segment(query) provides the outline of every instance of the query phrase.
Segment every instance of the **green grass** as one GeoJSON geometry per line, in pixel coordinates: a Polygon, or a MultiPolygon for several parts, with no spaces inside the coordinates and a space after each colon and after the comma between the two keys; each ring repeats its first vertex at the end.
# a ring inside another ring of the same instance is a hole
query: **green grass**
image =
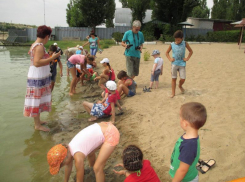
{"type": "MultiPolygon", "coordinates": [[[[60,48],[64,51],[65,50],[69,47],[70,49],[70,47],[74,47],[78,45],[83,45],[88,41],[68,41],[70,40],[62,41],[52,41],[50,40],[45,46],[45,47],[48,51],[49,46],[56,42],[60,48]]],[[[104,39],[106,40],[100,40],[100,44],[102,49],[110,48],[111,46],[115,45],[115,42],[112,40],[104,39]]],[[[87,45],[83,48],[89,50],[89,45],[87,45]]],[[[29,42],[30,44],[34,42],[29,42]]]]}

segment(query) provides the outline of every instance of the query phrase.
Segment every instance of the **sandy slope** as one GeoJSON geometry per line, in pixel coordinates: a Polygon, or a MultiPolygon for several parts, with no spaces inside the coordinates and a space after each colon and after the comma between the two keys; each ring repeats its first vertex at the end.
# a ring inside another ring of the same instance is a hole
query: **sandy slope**
{"type": "MultiPolygon", "coordinates": [[[[123,177],[118,178],[111,172],[112,168],[117,162],[121,162],[121,155],[123,148],[130,144],[136,144],[143,150],[144,158],[150,160],[162,182],[172,181],[168,173],[170,162],[170,157],[176,141],[183,133],[179,123],[179,109],[181,105],[187,102],[194,101],[200,102],[206,106],[208,114],[208,119],[206,125],[199,131],[201,146],[201,158],[205,160],[210,159],[215,159],[217,163],[208,173],[204,174],[199,173],[200,181],[211,182],[221,182],[228,181],[232,179],[245,176],[244,170],[245,154],[245,117],[244,113],[245,103],[244,88],[245,68],[245,55],[241,49],[239,50],[237,44],[191,44],[194,53],[187,65],[187,79],[184,85],[187,93],[181,94],[177,88],[176,95],[173,99],[169,98],[171,91],[171,63],[166,59],[165,52],[169,45],[158,44],[156,45],[145,45],[143,52],[148,51],[151,53],[154,49],[160,50],[164,63],[164,69],[163,74],[160,78],[160,87],[158,90],[154,89],[147,94],[142,91],[143,85],[148,87],[150,78],[150,73],[153,63],[153,57],[148,62],[141,59],[140,70],[140,75],[135,79],[138,85],[137,91],[137,95],[131,98],[126,98],[121,101],[127,110],[125,114],[116,118],[116,126],[119,130],[121,134],[121,138],[120,143],[110,159],[106,167],[106,181],[123,181],[123,177]]],[[[108,57],[116,73],[123,69],[126,69],[125,63],[124,50],[122,46],[116,46],[105,50],[102,54],[98,54],[98,61],[105,57],[108,57]]],[[[61,140],[60,135],[64,135],[68,142],[80,129],[80,128],[66,134],[62,133],[55,135],[61,140]]],[[[81,128],[84,127],[84,120],[79,120],[82,124],[81,128]]],[[[87,179],[92,179],[90,174],[87,179]]],[[[90,125],[87,121],[85,125],[90,125]]]]}

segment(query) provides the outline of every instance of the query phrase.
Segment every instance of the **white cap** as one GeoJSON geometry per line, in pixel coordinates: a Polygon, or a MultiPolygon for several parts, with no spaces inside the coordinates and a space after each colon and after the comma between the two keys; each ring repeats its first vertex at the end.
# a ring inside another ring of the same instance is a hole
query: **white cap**
{"type": "Polygon", "coordinates": [[[83,49],[83,46],[79,46],[79,49],[83,49]]]}
{"type": "Polygon", "coordinates": [[[52,45],[56,45],[55,46],[59,44],[55,43],[52,45]]]}
{"type": "Polygon", "coordinates": [[[103,63],[109,63],[109,59],[107,58],[105,58],[101,61],[100,60],[101,65],[103,63]]]}
{"type": "Polygon", "coordinates": [[[117,86],[115,82],[113,81],[108,81],[106,82],[106,86],[109,90],[113,91],[117,89],[117,86]]]}

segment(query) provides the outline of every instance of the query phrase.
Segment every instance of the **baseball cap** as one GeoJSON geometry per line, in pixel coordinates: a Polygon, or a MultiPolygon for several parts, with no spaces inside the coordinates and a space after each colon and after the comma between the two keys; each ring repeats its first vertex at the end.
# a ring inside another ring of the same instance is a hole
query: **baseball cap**
{"type": "Polygon", "coordinates": [[[106,84],[106,86],[108,89],[113,91],[117,89],[117,86],[115,82],[113,81],[107,81],[106,84]]]}
{"type": "Polygon", "coordinates": [[[107,58],[105,58],[101,61],[100,60],[101,65],[103,63],[109,63],[109,59],[107,58]]]}
{"type": "Polygon", "coordinates": [[[61,144],[59,144],[51,148],[47,154],[47,160],[49,164],[49,168],[50,172],[52,175],[56,175],[59,171],[60,167],[60,165],[63,161],[65,158],[67,154],[67,148],[61,144]]]}
{"type": "Polygon", "coordinates": [[[161,53],[157,50],[153,50],[152,54],[153,55],[151,56],[156,55],[161,53]]]}
{"type": "Polygon", "coordinates": [[[83,49],[83,46],[79,46],[80,49],[83,49]]]}
{"type": "Polygon", "coordinates": [[[56,45],[55,46],[59,44],[55,43],[52,45],[56,45]]]}

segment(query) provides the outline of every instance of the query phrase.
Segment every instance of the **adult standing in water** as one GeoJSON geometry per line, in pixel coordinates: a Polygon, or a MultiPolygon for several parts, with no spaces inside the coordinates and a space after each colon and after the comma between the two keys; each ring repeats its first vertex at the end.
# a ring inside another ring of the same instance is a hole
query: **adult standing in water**
{"type": "Polygon", "coordinates": [[[144,41],[144,36],[142,32],[140,32],[141,24],[142,23],[138,20],[133,21],[132,30],[128,30],[124,35],[122,41],[122,46],[126,48],[125,51],[126,61],[127,75],[134,79],[135,76],[138,76],[139,72],[140,59],[144,41]]]}
{"type": "Polygon", "coordinates": [[[90,56],[91,54],[94,58],[95,57],[99,46],[100,50],[101,48],[101,47],[99,43],[99,38],[95,36],[95,33],[93,32],[91,32],[89,37],[88,42],[86,42],[83,46],[83,47],[87,45],[88,44],[90,44],[90,56]]]}
{"type": "Polygon", "coordinates": [[[31,59],[31,64],[29,68],[28,74],[27,85],[27,89],[25,98],[24,111],[24,116],[29,117],[34,117],[35,129],[37,130],[46,131],[51,130],[41,125],[46,124],[46,122],[40,120],[40,113],[45,111],[50,112],[51,110],[51,76],[49,63],[53,61],[60,56],[60,52],[58,53],[54,53],[51,58],[46,51],[44,46],[48,41],[52,31],[50,27],[44,25],[38,27],[37,32],[37,39],[32,45],[29,52],[31,59]]]}

